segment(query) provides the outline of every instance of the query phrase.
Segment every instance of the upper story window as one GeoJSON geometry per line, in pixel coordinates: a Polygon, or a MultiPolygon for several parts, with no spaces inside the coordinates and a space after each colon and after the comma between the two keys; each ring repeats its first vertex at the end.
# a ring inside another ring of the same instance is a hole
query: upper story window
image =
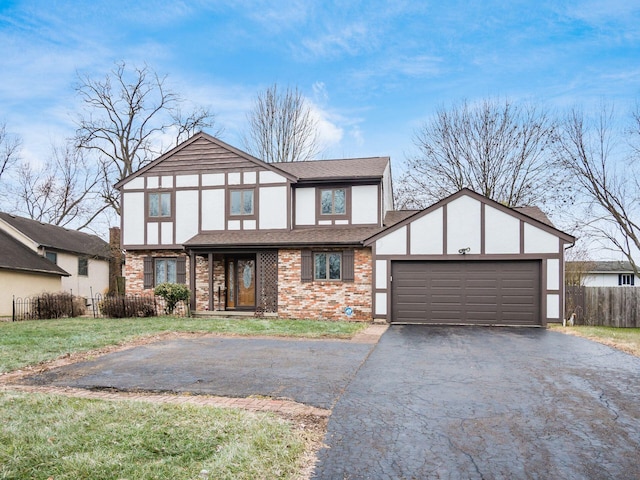
{"type": "Polygon", "coordinates": [[[333,189],[322,189],[320,194],[321,206],[321,215],[342,215],[346,214],[346,189],[342,188],[335,188],[333,189]]]}
{"type": "Polygon", "coordinates": [[[148,193],[149,213],[149,217],[171,217],[171,193],[167,192],[161,192],[159,193],[148,193]]]}
{"type": "Polygon", "coordinates": [[[623,286],[634,286],[634,274],[619,274],[619,280],[618,285],[623,286]]]}
{"type": "Polygon", "coordinates": [[[78,257],[78,275],[81,276],[88,276],[88,258],[86,257],[78,257]]]}
{"type": "Polygon", "coordinates": [[[230,215],[254,215],[254,192],[251,188],[250,190],[232,190],[230,193],[230,215]]]}
{"type": "Polygon", "coordinates": [[[52,252],[46,251],[45,253],[45,257],[52,262],[52,263],[57,264],[57,254],[56,252],[52,252]]]}

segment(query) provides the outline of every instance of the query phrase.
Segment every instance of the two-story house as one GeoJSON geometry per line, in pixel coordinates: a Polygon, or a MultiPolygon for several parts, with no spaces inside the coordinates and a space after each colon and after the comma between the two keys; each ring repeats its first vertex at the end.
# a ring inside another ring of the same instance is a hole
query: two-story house
{"type": "Polygon", "coordinates": [[[419,212],[394,212],[390,159],[383,157],[268,164],[205,133],[199,133],[117,184],[122,200],[122,246],[126,251],[126,284],[128,293],[142,293],[165,281],[187,283],[192,292],[191,307],[198,310],[248,311],[290,318],[318,318],[428,322],[432,323],[537,324],[560,320],[562,300],[563,246],[574,238],[527,214],[506,208],[467,189],[419,212]],[[415,283],[415,271],[405,272],[408,265],[422,273],[439,272],[418,281],[430,283],[417,292],[409,291],[415,283]],[[475,275],[482,285],[492,284],[491,290],[478,291],[464,279],[475,275]],[[489,299],[481,309],[489,314],[476,315],[473,305],[479,295],[489,299]],[[443,298],[432,298],[433,286],[450,290],[443,298]],[[444,297],[448,314],[438,313],[444,297]],[[515,302],[522,302],[525,307],[504,307],[515,302]],[[468,272],[458,263],[473,264],[468,272]]]}

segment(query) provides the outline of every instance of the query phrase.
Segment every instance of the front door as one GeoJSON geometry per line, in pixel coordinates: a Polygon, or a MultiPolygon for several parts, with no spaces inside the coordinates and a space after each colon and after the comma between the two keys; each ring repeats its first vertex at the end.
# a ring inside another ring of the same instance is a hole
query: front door
{"type": "Polygon", "coordinates": [[[255,309],[255,256],[241,256],[237,257],[228,257],[226,269],[227,296],[226,309],[255,309]]]}

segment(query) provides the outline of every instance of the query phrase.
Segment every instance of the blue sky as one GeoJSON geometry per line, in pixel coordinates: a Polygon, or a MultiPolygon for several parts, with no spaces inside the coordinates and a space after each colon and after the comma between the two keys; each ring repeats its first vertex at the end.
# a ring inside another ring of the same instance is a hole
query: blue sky
{"type": "Polygon", "coordinates": [[[274,83],[297,86],[312,103],[321,123],[325,158],[390,155],[396,172],[413,149],[412,134],[438,107],[465,99],[473,100],[489,96],[534,101],[559,111],[569,106],[594,104],[603,98],[615,102],[617,110],[626,113],[640,97],[640,2],[624,0],[548,1],[325,1],[176,1],[74,1],[58,0],[0,1],[0,121],[24,139],[23,158],[35,161],[50,150],[50,144],[74,134],[74,115],[81,107],[73,89],[76,72],[101,78],[120,59],[132,64],[148,64],[161,74],[167,74],[169,84],[191,102],[209,106],[217,115],[218,125],[224,128],[222,139],[239,147],[246,116],[256,92],[274,83]]]}

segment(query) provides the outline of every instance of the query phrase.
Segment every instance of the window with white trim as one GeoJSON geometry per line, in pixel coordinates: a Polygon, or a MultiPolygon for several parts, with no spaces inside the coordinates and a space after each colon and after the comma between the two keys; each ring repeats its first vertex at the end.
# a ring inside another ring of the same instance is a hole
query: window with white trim
{"type": "Polygon", "coordinates": [[[618,285],[621,286],[634,286],[634,274],[628,273],[630,274],[619,274],[619,280],[618,285]]]}

